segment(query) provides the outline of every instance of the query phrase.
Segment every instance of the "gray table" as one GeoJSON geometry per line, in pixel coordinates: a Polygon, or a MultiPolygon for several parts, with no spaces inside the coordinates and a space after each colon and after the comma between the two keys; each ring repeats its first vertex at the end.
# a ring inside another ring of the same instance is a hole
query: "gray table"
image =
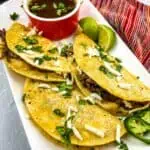
{"type": "Polygon", "coordinates": [[[30,150],[30,147],[27,140],[19,115],[14,101],[12,95],[9,85],[9,84],[4,71],[3,65],[0,61],[0,150],[30,150]]]}

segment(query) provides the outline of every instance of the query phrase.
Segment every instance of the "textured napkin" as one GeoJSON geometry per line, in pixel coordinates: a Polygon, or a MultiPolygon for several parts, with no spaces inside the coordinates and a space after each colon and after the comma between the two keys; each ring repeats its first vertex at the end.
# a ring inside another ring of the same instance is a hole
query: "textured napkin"
{"type": "Polygon", "coordinates": [[[140,61],[146,68],[150,73],[150,3],[149,1],[149,6],[139,2],[138,0],[90,0],[93,4],[102,14],[109,22],[115,29],[118,32],[122,38],[134,53],[140,61]]]}

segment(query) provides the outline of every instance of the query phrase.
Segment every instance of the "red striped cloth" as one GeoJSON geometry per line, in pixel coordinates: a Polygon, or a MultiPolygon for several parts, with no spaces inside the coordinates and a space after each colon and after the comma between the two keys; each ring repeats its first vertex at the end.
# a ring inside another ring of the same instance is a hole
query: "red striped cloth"
{"type": "Polygon", "coordinates": [[[141,62],[147,69],[150,73],[150,6],[147,6],[140,3],[136,0],[91,0],[91,1],[95,6],[103,15],[116,30],[127,44],[130,47],[137,57],[141,62]]]}

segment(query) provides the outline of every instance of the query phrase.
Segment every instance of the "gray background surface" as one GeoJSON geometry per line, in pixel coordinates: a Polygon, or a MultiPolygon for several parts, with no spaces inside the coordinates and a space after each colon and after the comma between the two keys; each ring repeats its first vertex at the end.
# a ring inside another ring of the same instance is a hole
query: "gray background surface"
{"type": "Polygon", "coordinates": [[[4,71],[3,65],[0,61],[0,150],[30,150],[30,147],[27,140],[22,124],[20,120],[19,115],[17,111],[16,105],[13,99],[9,85],[9,84],[4,71]]]}

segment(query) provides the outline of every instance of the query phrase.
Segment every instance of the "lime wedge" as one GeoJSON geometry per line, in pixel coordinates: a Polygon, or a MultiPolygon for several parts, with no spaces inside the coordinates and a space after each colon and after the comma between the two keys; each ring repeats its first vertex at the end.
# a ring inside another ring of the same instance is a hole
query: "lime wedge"
{"type": "Polygon", "coordinates": [[[98,41],[98,45],[104,49],[105,51],[109,51],[114,46],[116,42],[116,36],[114,32],[110,27],[103,25],[99,25],[99,30],[98,41]]]}
{"type": "Polygon", "coordinates": [[[79,23],[80,25],[83,30],[83,32],[93,40],[96,41],[98,40],[98,26],[96,20],[91,17],[86,17],[82,19],[79,21],[79,23]]]}

